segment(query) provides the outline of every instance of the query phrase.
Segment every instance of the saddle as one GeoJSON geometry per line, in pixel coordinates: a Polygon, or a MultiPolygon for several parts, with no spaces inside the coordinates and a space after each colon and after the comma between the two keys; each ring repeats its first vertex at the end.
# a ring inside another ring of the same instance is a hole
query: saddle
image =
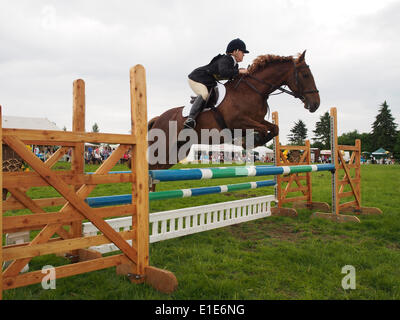
{"type": "MultiPolygon", "coordinates": [[[[220,97],[219,89],[218,85],[214,87],[213,87],[210,92],[207,99],[202,108],[201,112],[208,110],[212,110],[216,119],[217,122],[221,128],[227,128],[227,126],[222,116],[218,110],[217,108],[218,106],[222,101],[225,95],[225,90],[222,90],[222,94],[220,97]]],[[[190,104],[194,104],[193,103],[197,97],[191,96],[190,104]]]]}
{"type": "MultiPolygon", "coordinates": [[[[216,86],[211,89],[207,99],[205,103],[204,102],[203,110],[206,109],[215,107],[219,97],[219,93],[218,86],[216,86]]],[[[190,103],[191,104],[193,104],[197,97],[195,96],[191,96],[190,103]]]]}
{"type": "MultiPolygon", "coordinates": [[[[202,111],[210,110],[210,109],[215,111],[225,98],[226,92],[225,86],[222,84],[218,83],[217,86],[212,88],[208,97],[205,103],[204,104],[202,111]]],[[[185,106],[182,110],[182,114],[183,118],[188,116],[190,112],[191,106],[196,98],[196,97],[191,96],[190,103],[185,106]]]]}

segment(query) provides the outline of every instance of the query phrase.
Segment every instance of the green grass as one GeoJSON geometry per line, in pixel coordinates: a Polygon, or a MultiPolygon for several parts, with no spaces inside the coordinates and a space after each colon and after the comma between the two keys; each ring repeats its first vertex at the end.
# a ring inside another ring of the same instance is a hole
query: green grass
{"type": "MultiPolygon", "coordinates": [[[[150,248],[150,261],[152,265],[172,271],[178,277],[179,285],[177,291],[170,295],[161,294],[145,284],[137,285],[131,284],[125,277],[117,276],[113,268],[57,280],[57,290],[43,290],[40,284],[4,291],[4,299],[118,299],[209,299],[213,300],[224,299],[370,299],[400,299],[400,207],[398,203],[400,198],[400,166],[362,165],[362,198],[364,206],[380,207],[383,211],[383,216],[360,216],[361,224],[352,223],[340,224],[320,219],[310,219],[311,211],[300,210],[298,218],[272,217],[152,244],[150,248]],[[356,290],[344,290],[340,284],[344,275],[340,272],[345,265],[353,265],[356,270],[356,290]]],[[[273,187],[252,190],[190,198],[151,202],[151,212],[209,204],[273,193],[273,187]]],[[[156,190],[162,190],[224,184],[267,179],[266,177],[174,182],[160,184],[156,190]]],[[[313,200],[331,203],[330,172],[312,173],[313,200]]],[[[130,184],[117,184],[97,187],[91,196],[130,193],[130,184]]],[[[30,264],[31,270],[39,270],[46,264],[56,266],[68,263],[66,259],[50,255],[33,259],[30,264]]],[[[28,192],[35,198],[53,196],[57,194],[50,188],[33,188],[28,192]]],[[[97,166],[92,166],[85,171],[94,171],[97,166]]],[[[121,165],[114,170],[125,170],[121,165]]],[[[69,169],[60,165],[60,170],[69,169]]],[[[180,165],[175,167],[188,167],[180,165]]]]}

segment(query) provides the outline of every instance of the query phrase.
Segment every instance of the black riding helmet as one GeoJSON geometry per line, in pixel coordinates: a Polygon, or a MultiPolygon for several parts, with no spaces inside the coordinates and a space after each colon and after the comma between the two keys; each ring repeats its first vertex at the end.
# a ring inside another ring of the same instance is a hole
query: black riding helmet
{"type": "Polygon", "coordinates": [[[231,53],[236,50],[239,50],[245,53],[249,53],[250,52],[246,50],[246,46],[244,42],[238,38],[229,42],[228,47],[227,45],[226,53],[231,53]]]}

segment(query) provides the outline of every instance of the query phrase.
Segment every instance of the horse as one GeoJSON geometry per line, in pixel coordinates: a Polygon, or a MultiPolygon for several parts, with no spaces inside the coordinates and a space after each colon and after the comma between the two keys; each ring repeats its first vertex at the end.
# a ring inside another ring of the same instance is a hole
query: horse
{"type": "MultiPolygon", "coordinates": [[[[277,90],[290,94],[302,101],[305,109],[312,113],[316,111],[320,104],[320,97],[310,68],[305,61],[305,51],[297,57],[290,56],[286,57],[273,55],[259,55],[248,68],[248,74],[240,75],[224,84],[226,89],[226,96],[217,109],[204,111],[198,115],[195,130],[199,137],[201,129],[215,129],[219,131],[226,129],[232,130],[240,128],[244,133],[246,129],[253,129],[255,133],[254,147],[264,145],[279,133],[278,126],[264,119],[269,109],[267,101],[270,94],[277,90]],[[285,84],[291,91],[281,88],[285,84]]],[[[177,152],[170,154],[169,149],[171,143],[175,143],[179,148],[186,142],[169,141],[170,122],[174,121],[176,125],[176,133],[179,134],[184,128],[183,124],[185,119],[182,115],[183,106],[170,109],[148,122],[148,131],[158,129],[165,133],[166,140],[164,145],[166,160],[162,163],[149,163],[149,170],[167,169],[185,158],[188,154],[190,145],[185,145],[186,151],[182,153],[177,152]]],[[[149,139],[149,148],[158,141],[149,139]]]]}

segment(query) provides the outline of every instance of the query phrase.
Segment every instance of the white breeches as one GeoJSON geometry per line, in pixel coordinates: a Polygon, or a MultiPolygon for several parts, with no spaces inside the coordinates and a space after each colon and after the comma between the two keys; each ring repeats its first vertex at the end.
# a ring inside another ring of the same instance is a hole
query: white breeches
{"type": "Polygon", "coordinates": [[[207,100],[208,94],[209,94],[208,91],[207,87],[203,84],[198,82],[196,82],[190,79],[188,79],[189,85],[196,95],[201,95],[204,100],[207,100]]]}

